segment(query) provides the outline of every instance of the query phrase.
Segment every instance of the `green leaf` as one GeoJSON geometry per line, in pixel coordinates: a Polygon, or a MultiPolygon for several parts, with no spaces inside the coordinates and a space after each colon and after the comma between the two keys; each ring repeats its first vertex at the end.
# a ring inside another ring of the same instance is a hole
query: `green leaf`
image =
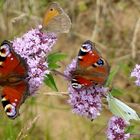
{"type": "Polygon", "coordinates": [[[60,68],[60,66],[58,64],[54,63],[50,63],[49,66],[49,68],[54,69],[60,68]]]}
{"type": "Polygon", "coordinates": [[[52,53],[47,56],[48,60],[47,59],[48,63],[56,63],[57,62],[65,59],[67,55],[65,54],[61,54],[63,53],[55,52],[57,53],[52,53]]]}
{"type": "Polygon", "coordinates": [[[51,74],[46,74],[44,81],[45,84],[52,89],[56,91],[58,91],[58,90],[53,77],[51,74]]]}
{"type": "Polygon", "coordinates": [[[57,63],[57,62],[65,59],[67,55],[60,53],[56,52],[58,53],[53,53],[48,55],[47,59],[48,65],[50,69],[54,69],[59,68],[59,65],[55,63],[57,63]]]}
{"type": "Polygon", "coordinates": [[[127,127],[126,132],[127,133],[132,133],[134,130],[135,126],[133,125],[131,125],[127,127]]]}
{"type": "Polygon", "coordinates": [[[123,94],[123,91],[122,90],[117,88],[113,88],[111,91],[111,94],[114,96],[119,96],[123,94]]]}

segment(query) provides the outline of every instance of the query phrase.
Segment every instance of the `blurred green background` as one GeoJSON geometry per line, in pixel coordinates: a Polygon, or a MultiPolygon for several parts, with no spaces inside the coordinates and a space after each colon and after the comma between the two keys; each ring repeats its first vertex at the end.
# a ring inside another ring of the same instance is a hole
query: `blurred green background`
{"type": "MultiPolygon", "coordinates": [[[[66,66],[77,54],[81,45],[85,40],[89,39],[97,43],[98,47],[97,48],[108,61],[111,67],[111,70],[116,70],[116,73],[110,86],[115,88],[113,94],[125,102],[140,113],[140,88],[136,87],[134,83],[134,79],[130,77],[130,73],[136,64],[140,64],[140,1],[138,0],[64,0],[60,0],[58,1],[72,20],[72,28],[68,34],[63,34],[59,35],[58,40],[52,52],[62,52],[68,54],[67,58],[63,63],[60,71],[63,71],[66,66]]],[[[21,115],[15,120],[9,120],[4,113],[2,106],[0,105],[1,110],[0,123],[0,140],[23,140],[21,139],[30,140],[81,140],[106,140],[106,134],[107,123],[112,114],[108,111],[107,106],[103,106],[102,115],[92,122],[89,120],[76,115],[71,112],[71,109],[67,102],[68,98],[67,96],[47,96],[46,93],[54,93],[51,89],[43,85],[40,89],[39,94],[26,100],[26,102],[21,106],[20,111],[21,115]]],[[[1,43],[5,39],[13,40],[13,39],[22,35],[29,30],[37,26],[42,19],[44,11],[45,11],[48,4],[52,0],[0,0],[0,39],[1,43]]],[[[55,79],[60,92],[67,92],[67,84],[64,78],[56,75],[55,79]]],[[[139,134],[140,127],[140,123],[136,122],[132,122],[132,132],[139,135],[132,135],[131,139],[136,140],[140,140],[140,132],[139,134]]]]}

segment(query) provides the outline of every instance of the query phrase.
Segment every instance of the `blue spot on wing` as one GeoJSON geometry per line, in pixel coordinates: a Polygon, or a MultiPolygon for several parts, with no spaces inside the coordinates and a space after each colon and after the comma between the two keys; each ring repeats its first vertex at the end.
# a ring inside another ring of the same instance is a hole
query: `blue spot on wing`
{"type": "Polygon", "coordinates": [[[100,66],[104,65],[104,61],[101,59],[100,58],[97,62],[98,65],[100,66]]]}

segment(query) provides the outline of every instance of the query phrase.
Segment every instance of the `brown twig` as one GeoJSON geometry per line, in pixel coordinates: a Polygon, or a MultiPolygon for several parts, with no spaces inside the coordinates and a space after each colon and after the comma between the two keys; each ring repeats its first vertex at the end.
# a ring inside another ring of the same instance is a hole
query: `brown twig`
{"type": "Polygon", "coordinates": [[[99,26],[98,28],[99,24],[100,17],[102,2],[102,0],[96,0],[96,15],[95,16],[96,20],[95,18],[96,22],[92,33],[91,39],[92,41],[97,40],[98,34],[97,35],[98,31],[99,26]]]}
{"type": "Polygon", "coordinates": [[[138,134],[130,134],[131,136],[131,138],[139,138],[140,136],[140,134],[136,133],[138,134]]]}
{"type": "Polygon", "coordinates": [[[29,131],[32,127],[35,122],[36,122],[39,117],[40,116],[37,116],[26,125],[28,126],[23,127],[19,133],[16,139],[17,140],[22,140],[26,137],[27,137],[28,130],[29,131]]]}
{"type": "Polygon", "coordinates": [[[46,92],[48,93],[43,93],[43,95],[52,96],[68,96],[68,92],[46,92]]]}
{"type": "Polygon", "coordinates": [[[136,57],[136,47],[137,35],[140,28],[140,18],[139,18],[136,23],[133,36],[131,44],[132,48],[132,58],[135,59],[136,57]]]}
{"type": "Polygon", "coordinates": [[[64,74],[59,71],[55,70],[52,70],[53,73],[54,71],[54,73],[59,75],[63,77],[64,79],[64,77],[69,80],[71,80],[71,78],[64,74]]]}
{"type": "MultiPolygon", "coordinates": [[[[131,54],[126,54],[126,55],[118,57],[117,56],[117,60],[116,58],[113,62],[121,62],[121,61],[129,58],[133,55],[131,54]]],[[[134,53],[139,54],[140,54],[140,51],[138,51],[134,53]]]]}

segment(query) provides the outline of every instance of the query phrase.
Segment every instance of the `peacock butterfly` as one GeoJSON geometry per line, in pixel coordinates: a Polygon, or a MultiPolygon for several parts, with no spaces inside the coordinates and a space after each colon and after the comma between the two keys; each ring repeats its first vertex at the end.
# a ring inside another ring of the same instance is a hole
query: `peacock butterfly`
{"type": "Polygon", "coordinates": [[[72,78],[71,83],[73,88],[76,89],[80,89],[94,85],[104,85],[104,84],[106,81],[109,74],[110,69],[109,65],[105,59],[103,58],[102,57],[95,47],[96,46],[95,43],[91,42],[92,41],[86,40],[82,45],[79,52],[78,57],[76,69],[73,73],[72,71],[72,78]]]}
{"type": "Polygon", "coordinates": [[[19,109],[20,105],[24,102],[28,95],[28,84],[26,80],[28,69],[27,65],[24,59],[13,50],[12,45],[13,44],[6,40],[2,42],[0,46],[0,87],[1,99],[2,105],[7,116],[12,119],[16,118],[19,114],[19,109]]]}

